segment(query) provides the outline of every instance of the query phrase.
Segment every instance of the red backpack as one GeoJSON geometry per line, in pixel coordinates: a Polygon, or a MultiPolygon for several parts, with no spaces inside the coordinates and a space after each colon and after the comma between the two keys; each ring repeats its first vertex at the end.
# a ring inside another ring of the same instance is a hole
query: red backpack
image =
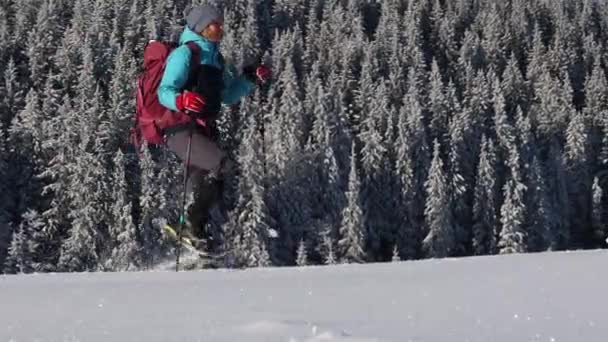
{"type": "MultiPolygon", "coordinates": [[[[167,58],[172,51],[179,46],[178,43],[154,40],[150,40],[145,46],[143,55],[144,63],[144,68],[139,76],[136,91],[136,111],[135,126],[132,131],[131,135],[131,139],[136,146],[140,146],[142,138],[150,144],[164,144],[164,139],[162,133],[162,129],[178,124],[186,122],[190,119],[188,116],[182,113],[176,113],[165,107],[160,103],[157,94],[157,90],[164,73],[167,58]]],[[[191,51],[191,75],[200,62],[200,48],[195,42],[188,42],[187,45],[191,51]]]]}

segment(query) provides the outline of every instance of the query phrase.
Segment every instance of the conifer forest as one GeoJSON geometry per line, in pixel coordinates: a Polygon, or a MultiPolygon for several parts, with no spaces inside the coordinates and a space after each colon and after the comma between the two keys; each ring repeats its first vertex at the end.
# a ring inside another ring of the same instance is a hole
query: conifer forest
{"type": "MultiPolygon", "coordinates": [[[[220,48],[227,62],[239,69],[261,59],[273,68],[272,80],[234,106],[223,108],[219,120],[220,144],[237,164],[228,177],[222,204],[210,213],[208,250],[224,254],[222,267],[245,267],[372,262],[581,249],[605,248],[608,235],[608,1],[594,0],[231,0],[214,2],[224,10],[226,35],[220,48]]],[[[175,222],[180,213],[184,165],[162,146],[133,147],[128,141],[135,114],[135,83],[142,66],[142,50],[149,39],[177,40],[184,26],[184,13],[192,1],[178,0],[1,0],[0,15],[0,270],[9,273],[147,270],[171,248],[159,228],[166,222],[175,222]]]]}

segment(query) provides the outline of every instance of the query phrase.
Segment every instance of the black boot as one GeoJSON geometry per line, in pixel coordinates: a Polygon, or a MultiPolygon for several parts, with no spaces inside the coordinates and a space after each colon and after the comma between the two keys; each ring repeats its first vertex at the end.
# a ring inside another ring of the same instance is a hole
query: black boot
{"type": "Polygon", "coordinates": [[[188,217],[194,237],[200,241],[204,241],[210,238],[206,228],[210,215],[210,211],[214,205],[218,203],[221,199],[222,182],[213,177],[206,176],[202,176],[194,190],[194,200],[192,204],[188,209],[188,217]]]}

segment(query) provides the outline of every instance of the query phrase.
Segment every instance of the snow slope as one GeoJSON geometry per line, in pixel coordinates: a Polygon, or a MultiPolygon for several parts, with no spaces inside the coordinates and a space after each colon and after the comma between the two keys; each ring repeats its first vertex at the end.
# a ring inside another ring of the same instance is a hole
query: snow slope
{"type": "Polygon", "coordinates": [[[482,341],[487,342],[540,341],[608,341],[608,273],[604,272],[608,263],[608,251],[553,253],[420,261],[400,263],[233,271],[161,272],[0,276],[0,341],[204,341],[259,342],[273,341],[296,342],[334,341],[355,342],[386,341],[482,341]]]}

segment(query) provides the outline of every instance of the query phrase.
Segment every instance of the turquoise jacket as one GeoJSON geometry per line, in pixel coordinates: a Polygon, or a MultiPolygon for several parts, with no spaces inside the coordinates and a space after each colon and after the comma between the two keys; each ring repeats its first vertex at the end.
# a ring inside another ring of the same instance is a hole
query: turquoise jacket
{"type": "MultiPolygon", "coordinates": [[[[201,49],[201,64],[214,66],[218,68],[222,67],[220,63],[219,54],[219,44],[208,41],[208,40],[186,27],[182,33],[179,40],[180,46],[171,52],[167,60],[163,76],[157,91],[159,102],[164,106],[172,110],[177,111],[175,102],[177,94],[181,93],[188,79],[190,68],[191,50],[184,44],[190,41],[196,42],[201,49]]],[[[224,88],[222,92],[222,103],[229,105],[237,103],[241,97],[248,95],[254,90],[256,85],[241,75],[237,77],[234,68],[227,65],[224,69],[224,88]]]]}

